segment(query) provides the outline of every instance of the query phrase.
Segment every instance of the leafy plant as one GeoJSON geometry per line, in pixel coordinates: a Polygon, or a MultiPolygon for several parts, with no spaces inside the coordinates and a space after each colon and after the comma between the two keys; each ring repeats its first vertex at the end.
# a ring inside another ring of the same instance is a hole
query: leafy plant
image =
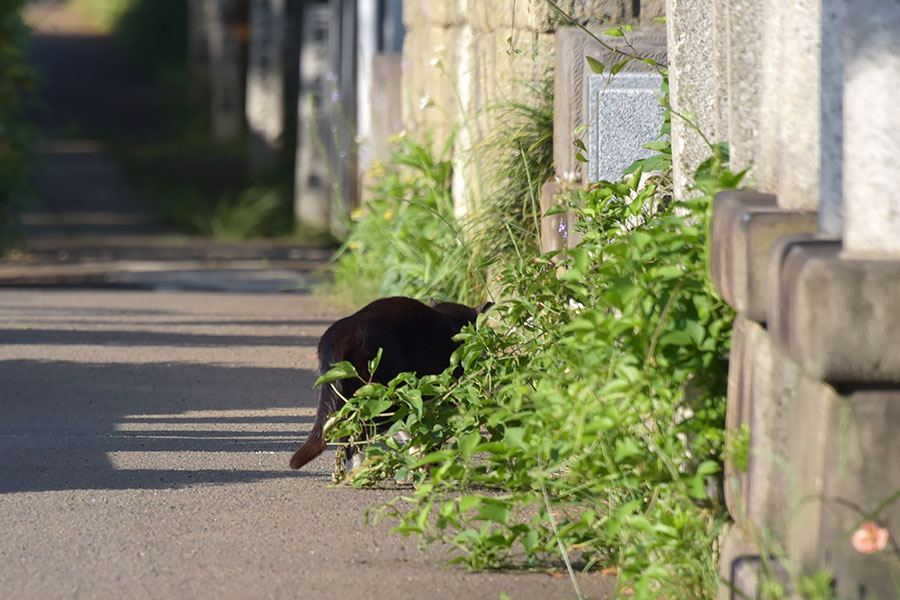
{"type": "Polygon", "coordinates": [[[514,564],[533,567],[557,565],[560,547],[566,560],[584,568],[616,566],[622,585],[639,597],[709,597],[715,588],[714,541],[725,515],[706,491],[721,468],[726,364],[732,314],[706,281],[706,230],[712,191],[736,186],[741,177],[727,171],[723,147],[697,173],[699,196],[682,202],[663,201],[656,193],[668,180],[665,171],[642,184],[640,167],[623,183],[602,182],[571,196],[568,207],[584,240],[567,254],[524,255],[505,265],[501,274],[503,303],[495,308],[488,326],[465,330],[453,364],[465,372],[458,381],[450,373],[418,379],[406,373],[386,386],[371,385],[345,405],[329,435],[379,441],[368,449],[368,461],[351,479],[358,486],[387,477],[415,483],[415,490],[382,508],[379,515],[397,518],[396,532],[417,535],[427,543],[442,539],[458,548],[457,560],[475,569],[514,564]],[[393,428],[377,435],[372,422],[392,411],[393,428]],[[409,432],[408,439],[395,435],[402,429],[409,432]]]}
{"type": "Polygon", "coordinates": [[[394,168],[383,173],[368,202],[352,214],[353,226],[339,253],[334,272],[336,286],[349,292],[355,301],[366,301],[378,296],[407,295],[426,299],[431,296],[452,300],[469,301],[472,289],[483,275],[481,269],[473,263],[465,232],[466,224],[455,219],[450,191],[451,164],[447,157],[452,140],[445,147],[441,156],[435,158],[421,145],[403,138],[393,156],[394,168]]]}
{"type": "MultiPolygon", "coordinates": [[[[712,156],[698,168],[692,197],[674,202],[671,195],[671,150],[667,138],[670,116],[664,83],[665,123],[659,139],[649,146],[658,154],[633,165],[626,181],[597,183],[569,194],[565,206],[550,211],[567,213],[562,231],[579,231],[581,242],[564,252],[541,254],[537,244],[520,244],[515,230],[503,229],[514,249],[496,267],[501,301],[478,327],[464,329],[451,368],[441,375],[421,378],[403,373],[387,385],[367,384],[335,416],[326,434],[333,440],[347,438],[351,444],[370,442],[363,467],[348,476],[353,485],[369,485],[386,478],[413,484],[410,492],[375,510],[376,518],[396,519],[395,532],[416,536],[423,542],[445,541],[458,549],[452,561],[477,569],[500,567],[614,569],[619,575],[619,591],[643,598],[701,598],[714,596],[718,581],[714,557],[719,530],[727,518],[719,497],[724,446],[726,359],[732,313],[711,288],[707,275],[708,226],[714,193],[738,186],[744,173],[729,172],[726,145],[711,145],[712,156]],[[390,415],[391,427],[381,433],[375,427],[390,415]]],[[[520,206],[533,192],[514,174],[505,175],[521,184],[510,190],[511,205],[520,206]]],[[[371,230],[347,244],[345,252],[355,253],[371,230]]],[[[634,57],[627,54],[608,68],[613,75],[634,57]]],[[[395,230],[379,230],[377,236],[388,240],[395,230]]],[[[399,227],[401,240],[410,237],[405,227],[399,227]]],[[[386,215],[395,205],[376,208],[386,215]]],[[[362,220],[354,233],[370,225],[362,220]]]]}

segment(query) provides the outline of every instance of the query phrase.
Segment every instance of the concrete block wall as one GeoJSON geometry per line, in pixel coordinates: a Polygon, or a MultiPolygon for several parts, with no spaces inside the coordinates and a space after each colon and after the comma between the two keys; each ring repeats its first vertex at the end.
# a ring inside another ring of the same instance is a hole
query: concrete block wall
{"type": "MultiPolygon", "coordinates": [[[[454,184],[454,202],[458,215],[474,210],[477,200],[489,193],[490,148],[486,144],[502,125],[500,117],[491,107],[506,102],[536,103],[536,86],[543,78],[552,76],[555,54],[554,32],[566,23],[552,6],[543,0],[409,0],[404,3],[404,24],[407,29],[403,53],[403,121],[408,133],[416,140],[431,136],[433,149],[438,152],[453,134],[454,184]]],[[[556,3],[581,24],[602,27],[624,24],[649,24],[665,13],[665,2],[661,0],[563,0],[556,3]]]]}
{"type": "MultiPolygon", "coordinates": [[[[746,559],[774,553],[783,575],[829,571],[840,598],[900,598],[900,553],[894,545],[868,555],[854,546],[854,536],[866,520],[887,531],[890,539],[900,537],[900,408],[900,321],[896,316],[900,300],[900,196],[896,191],[900,165],[894,158],[900,151],[900,113],[895,110],[900,51],[900,5],[894,0],[671,0],[667,3],[671,100],[676,111],[692,114],[710,142],[728,141],[734,170],[748,169],[748,190],[721,194],[715,201],[711,231],[711,278],[723,298],[738,312],[730,356],[727,425],[732,432],[746,423],[751,433],[747,471],[727,465],[726,502],[736,524],[725,538],[720,573],[751,598],[758,592],[760,565],[746,559]]],[[[705,140],[673,116],[672,133],[677,195],[687,195],[691,169],[708,154],[705,140]]],[[[733,591],[723,584],[719,598],[734,598],[733,591]]]]}

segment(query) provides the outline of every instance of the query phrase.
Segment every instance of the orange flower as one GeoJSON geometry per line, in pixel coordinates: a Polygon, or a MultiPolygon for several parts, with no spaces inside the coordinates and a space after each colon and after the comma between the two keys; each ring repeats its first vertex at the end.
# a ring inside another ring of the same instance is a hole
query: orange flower
{"type": "Polygon", "coordinates": [[[863,554],[873,554],[882,550],[886,547],[889,537],[889,531],[873,521],[864,521],[853,534],[851,539],[851,543],[854,549],[863,554]]]}

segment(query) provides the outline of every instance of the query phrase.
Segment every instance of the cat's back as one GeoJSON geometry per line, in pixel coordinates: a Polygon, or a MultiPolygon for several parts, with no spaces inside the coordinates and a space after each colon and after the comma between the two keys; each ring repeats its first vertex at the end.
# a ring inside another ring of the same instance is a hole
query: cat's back
{"type": "Polygon", "coordinates": [[[448,325],[441,314],[419,301],[406,297],[391,297],[375,300],[353,314],[338,320],[328,328],[320,341],[320,347],[341,340],[348,344],[366,345],[366,339],[377,338],[380,343],[401,342],[407,339],[426,338],[436,335],[445,336],[448,325]]]}

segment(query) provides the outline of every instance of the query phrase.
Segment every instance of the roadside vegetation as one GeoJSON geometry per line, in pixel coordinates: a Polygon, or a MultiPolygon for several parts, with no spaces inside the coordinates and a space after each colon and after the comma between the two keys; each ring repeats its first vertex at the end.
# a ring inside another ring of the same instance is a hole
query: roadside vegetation
{"type": "MultiPolygon", "coordinates": [[[[464,221],[453,218],[447,157],[431,157],[424,149],[431,145],[404,140],[369,204],[354,215],[354,225],[336,266],[336,283],[360,298],[398,294],[479,303],[490,293],[497,304],[475,328],[465,329],[452,367],[462,366],[463,377],[401,375],[388,385],[367,384],[342,409],[327,434],[330,439],[374,440],[363,468],[349,475],[352,485],[367,486],[390,480],[411,485],[401,496],[369,513],[374,520],[391,519],[396,533],[415,536],[423,543],[446,542],[456,549],[450,560],[477,569],[504,567],[618,573],[618,593],[641,598],[712,598],[717,589],[717,539],[728,517],[720,498],[724,454],[741,452],[740,441],[724,439],[726,358],[733,314],[711,287],[707,275],[709,221],[714,193],[737,186],[743,176],[729,171],[727,147],[717,144],[694,175],[694,189],[687,200],[675,201],[672,192],[667,88],[660,93],[667,121],[652,149],[658,154],[632,166],[625,180],[567,187],[562,205],[541,215],[535,194],[548,173],[537,168],[552,146],[552,121],[540,118],[547,110],[519,108],[520,132],[539,126],[536,135],[506,145],[508,161],[498,166],[505,193],[482,198],[481,211],[464,221]],[[555,213],[561,216],[560,235],[580,235],[580,243],[562,252],[540,252],[538,219],[555,213]],[[395,424],[387,432],[375,433],[374,420],[392,411],[395,424]],[[402,429],[411,433],[407,442],[395,434],[402,429]]],[[[353,376],[352,367],[343,363],[321,380],[353,376]]]]}
{"type": "Polygon", "coordinates": [[[20,215],[22,209],[20,192],[23,185],[23,177],[29,152],[35,139],[34,129],[25,116],[26,103],[37,85],[36,75],[27,62],[26,49],[28,29],[19,15],[25,0],[5,0],[0,3],[0,254],[6,251],[19,237],[20,215]]]}

